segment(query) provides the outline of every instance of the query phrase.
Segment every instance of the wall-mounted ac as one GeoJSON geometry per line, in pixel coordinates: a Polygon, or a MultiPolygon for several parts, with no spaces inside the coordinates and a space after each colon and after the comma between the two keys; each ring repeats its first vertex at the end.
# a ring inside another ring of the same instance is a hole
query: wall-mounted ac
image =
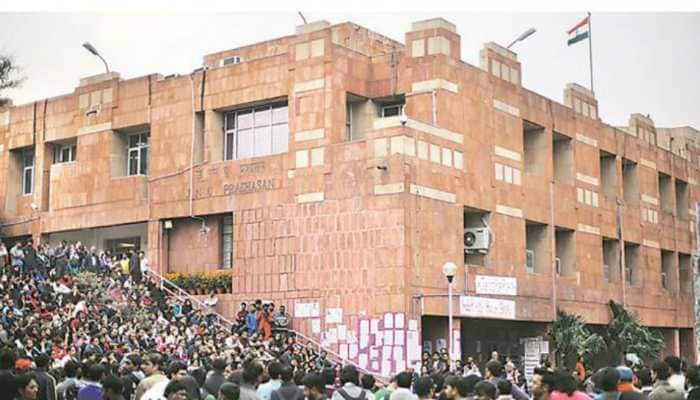
{"type": "Polygon", "coordinates": [[[532,250],[527,249],[526,252],[526,271],[529,273],[534,273],[535,271],[535,252],[532,250]]]}
{"type": "Polygon", "coordinates": [[[477,228],[468,228],[464,229],[464,251],[469,254],[478,253],[487,253],[490,245],[490,233],[488,228],[482,227],[477,228]]]}
{"type": "Polygon", "coordinates": [[[220,60],[220,66],[224,66],[241,63],[242,60],[240,56],[232,56],[220,60]]]}

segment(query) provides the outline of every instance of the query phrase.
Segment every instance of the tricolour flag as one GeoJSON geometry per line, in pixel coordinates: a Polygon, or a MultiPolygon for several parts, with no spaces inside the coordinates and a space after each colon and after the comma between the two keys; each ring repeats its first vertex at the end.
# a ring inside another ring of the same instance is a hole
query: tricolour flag
{"type": "Polygon", "coordinates": [[[569,46],[590,37],[589,36],[589,17],[586,17],[569,30],[567,32],[569,37],[567,42],[569,46]]]}

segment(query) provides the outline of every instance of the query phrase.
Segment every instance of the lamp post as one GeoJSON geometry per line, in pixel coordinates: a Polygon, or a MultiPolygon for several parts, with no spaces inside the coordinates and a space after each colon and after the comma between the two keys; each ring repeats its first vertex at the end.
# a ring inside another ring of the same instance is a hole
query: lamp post
{"type": "Polygon", "coordinates": [[[525,40],[527,38],[536,32],[536,28],[530,28],[524,32],[520,35],[507,46],[507,49],[509,49],[518,42],[525,40]]]}
{"type": "Polygon", "coordinates": [[[109,68],[107,63],[104,58],[100,55],[96,48],[90,43],[89,42],[85,42],[82,46],[92,54],[100,58],[104,64],[106,69],[106,72],[109,73],[109,68]]]}
{"type": "Polygon", "coordinates": [[[454,355],[453,322],[452,283],[455,275],[457,271],[457,266],[452,262],[446,262],[442,268],[443,275],[447,278],[448,282],[448,323],[449,337],[448,350],[450,362],[450,370],[452,370],[454,366],[454,355]]]}

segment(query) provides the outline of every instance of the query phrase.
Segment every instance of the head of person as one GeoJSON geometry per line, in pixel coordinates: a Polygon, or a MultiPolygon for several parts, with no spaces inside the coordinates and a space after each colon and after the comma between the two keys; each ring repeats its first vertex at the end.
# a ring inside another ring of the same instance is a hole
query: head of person
{"type": "Polygon", "coordinates": [[[474,400],[493,400],[496,398],[497,390],[494,385],[487,381],[481,381],[476,384],[475,389],[475,395],[474,400]]]}
{"type": "Polygon", "coordinates": [[[63,373],[66,378],[73,378],[77,377],[78,372],[79,368],[79,364],[76,362],[72,360],[68,360],[64,365],[63,369],[63,373]]]}
{"type": "Polygon", "coordinates": [[[240,396],[240,388],[236,383],[226,382],[220,386],[218,395],[216,400],[239,400],[240,396]]]}
{"type": "Polygon", "coordinates": [[[110,399],[117,398],[123,394],[123,384],[122,380],[118,377],[114,375],[107,375],[102,381],[102,385],[104,392],[104,399],[110,399]]]}
{"type": "Polygon", "coordinates": [[[105,369],[102,365],[98,363],[94,363],[88,367],[86,376],[87,380],[94,382],[100,382],[105,374],[105,369]]]}
{"type": "Polygon", "coordinates": [[[32,373],[24,373],[15,377],[15,387],[17,398],[24,400],[34,400],[37,398],[38,388],[38,384],[35,375],[32,373]]]}
{"type": "Polygon", "coordinates": [[[352,365],[347,365],[342,368],[340,375],[340,380],[342,385],[345,385],[347,383],[351,383],[359,386],[359,374],[356,368],[352,365]]]}
{"type": "Polygon", "coordinates": [[[430,376],[435,386],[435,393],[439,393],[442,392],[443,388],[444,388],[445,378],[443,374],[437,372],[430,375],[430,376]]]}
{"type": "Polygon", "coordinates": [[[460,378],[463,382],[462,384],[467,394],[462,397],[473,397],[476,384],[483,379],[479,376],[473,374],[466,377],[460,378]]]}
{"type": "Polygon", "coordinates": [[[284,364],[281,369],[279,376],[282,381],[288,383],[292,383],[294,378],[294,372],[291,366],[285,365],[284,364]]]}
{"type": "Polygon", "coordinates": [[[368,390],[373,390],[375,385],[376,381],[373,375],[371,374],[363,374],[360,381],[362,388],[368,390]]]}
{"type": "Polygon", "coordinates": [[[212,367],[214,371],[218,373],[223,374],[227,364],[225,359],[223,358],[217,358],[212,361],[212,367]]]}
{"type": "Polygon", "coordinates": [[[571,372],[563,369],[559,369],[554,371],[552,375],[553,379],[553,385],[551,388],[552,391],[556,391],[567,394],[568,396],[572,396],[575,391],[577,387],[576,380],[571,372]]]}
{"type": "Polygon", "coordinates": [[[126,372],[131,372],[139,369],[141,365],[141,358],[139,355],[135,354],[131,354],[127,356],[123,362],[122,366],[126,372]]]}
{"type": "Polygon", "coordinates": [[[410,389],[411,388],[412,380],[412,374],[408,372],[405,371],[398,374],[397,375],[397,386],[400,388],[410,389]]]}
{"type": "Polygon", "coordinates": [[[637,377],[638,386],[640,387],[651,386],[653,382],[651,375],[651,370],[648,368],[643,368],[638,371],[636,375],[637,377]]]}
{"type": "Polygon", "coordinates": [[[324,379],[320,374],[314,373],[310,373],[305,376],[302,382],[304,386],[304,394],[308,400],[319,400],[323,399],[325,390],[325,383],[324,379]]]}
{"type": "Polygon", "coordinates": [[[180,361],[174,361],[169,365],[168,370],[168,378],[173,381],[179,381],[187,375],[187,368],[186,364],[180,361]]]}
{"type": "Polygon", "coordinates": [[[434,384],[432,380],[429,376],[422,376],[417,379],[414,384],[414,390],[419,399],[428,399],[433,398],[434,394],[434,384]]]}
{"type": "Polygon", "coordinates": [[[511,382],[506,379],[503,379],[498,381],[497,385],[496,385],[498,393],[500,396],[504,396],[511,395],[512,393],[512,386],[511,382]]]}
{"type": "Polygon", "coordinates": [[[667,380],[671,376],[671,371],[669,366],[666,362],[662,361],[657,361],[652,365],[651,372],[651,377],[654,382],[663,381],[667,380]]]}
{"type": "Polygon", "coordinates": [[[685,373],[687,385],[693,387],[700,387],[700,366],[696,365],[688,368],[685,373]]]}
{"type": "Polygon", "coordinates": [[[162,356],[157,353],[149,353],[143,360],[141,365],[143,371],[146,376],[150,376],[156,374],[160,372],[160,367],[162,360],[162,356]]]}
{"type": "Polygon", "coordinates": [[[165,388],[164,393],[164,397],[168,400],[187,400],[187,386],[183,382],[177,381],[170,381],[165,388]]]}
{"type": "Polygon", "coordinates": [[[460,397],[458,388],[459,384],[459,377],[454,375],[449,375],[451,376],[446,377],[444,381],[444,394],[447,399],[451,400],[455,400],[460,397]]]}
{"type": "Polygon", "coordinates": [[[254,360],[247,362],[244,366],[243,370],[242,379],[243,383],[254,386],[258,383],[259,379],[263,372],[263,369],[260,363],[254,360]]]}
{"type": "Polygon", "coordinates": [[[600,390],[604,392],[613,392],[617,391],[617,387],[620,379],[619,373],[616,368],[610,367],[606,367],[598,372],[598,380],[597,384],[600,390]]]}
{"type": "Polygon", "coordinates": [[[7,348],[3,348],[0,352],[0,370],[9,370],[13,369],[16,361],[16,355],[11,349],[7,348]]]}
{"type": "Polygon", "coordinates": [[[280,375],[283,367],[281,363],[276,361],[272,361],[268,366],[267,368],[270,379],[280,379],[280,375]]]}
{"type": "Polygon", "coordinates": [[[499,361],[493,359],[486,363],[485,376],[488,380],[489,379],[501,376],[503,370],[503,366],[502,365],[499,361]]]}
{"type": "Polygon", "coordinates": [[[626,366],[619,366],[615,369],[617,369],[619,375],[619,379],[621,383],[631,383],[634,379],[634,374],[631,368],[630,368],[626,366]]]}
{"type": "Polygon", "coordinates": [[[551,372],[544,368],[535,368],[532,380],[532,388],[531,388],[534,399],[540,399],[544,398],[553,390],[554,382],[551,376],[551,372]]]}
{"type": "Polygon", "coordinates": [[[680,374],[682,371],[682,361],[679,357],[670,355],[672,356],[669,356],[665,357],[663,361],[669,366],[672,375],[673,374],[680,374]]]}

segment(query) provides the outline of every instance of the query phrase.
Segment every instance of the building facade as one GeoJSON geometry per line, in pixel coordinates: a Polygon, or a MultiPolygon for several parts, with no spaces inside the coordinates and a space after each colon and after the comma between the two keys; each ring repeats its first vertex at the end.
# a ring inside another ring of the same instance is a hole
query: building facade
{"type": "Polygon", "coordinates": [[[568,84],[561,104],[521,86],[522,69],[516,54],[492,42],[482,48],[479,67],[462,62],[456,26],[442,19],[415,22],[402,43],[348,22],[336,25],[320,22],[299,26],[294,35],[204,56],[204,67],[184,76],[150,75],[127,80],[113,73],[82,79],[73,93],[0,110],[0,194],[2,231],[10,242],[30,236],[41,242],[77,241],[119,253],[129,249],[145,249],[153,269],[161,273],[231,270],[234,294],[222,296],[222,313],[232,316],[239,302],[260,298],[286,305],[294,317],[293,327],[373,372],[389,373],[417,360],[421,351],[444,346],[448,337],[447,281],[441,267],[448,261],[458,264],[453,298],[455,354],[486,357],[493,350],[516,356],[522,355],[522,340],[544,335],[558,308],[581,315],[593,326],[606,324],[611,316],[606,302],[613,299],[638,314],[643,324],[662,330],[667,353],[695,359],[693,263],[700,157],[694,128],[657,128],[650,117],[632,113],[627,127],[613,127],[600,120],[595,94],[580,85],[568,84]]]}

